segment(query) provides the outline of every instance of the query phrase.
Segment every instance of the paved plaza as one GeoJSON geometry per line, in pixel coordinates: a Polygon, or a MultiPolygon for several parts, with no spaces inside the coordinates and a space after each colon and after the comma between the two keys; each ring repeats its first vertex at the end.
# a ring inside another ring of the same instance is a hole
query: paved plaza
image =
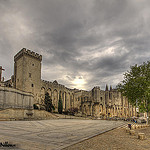
{"type": "Polygon", "coordinates": [[[121,126],[125,124],[125,122],[119,121],[96,120],[90,120],[70,119],[60,119],[56,120],[51,120],[29,121],[0,121],[0,137],[1,141],[0,142],[7,141],[18,145],[19,149],[28,149],[26,150],[33,149],[59,150],[61,149],[83,140],[112,129],[121,126]]]}

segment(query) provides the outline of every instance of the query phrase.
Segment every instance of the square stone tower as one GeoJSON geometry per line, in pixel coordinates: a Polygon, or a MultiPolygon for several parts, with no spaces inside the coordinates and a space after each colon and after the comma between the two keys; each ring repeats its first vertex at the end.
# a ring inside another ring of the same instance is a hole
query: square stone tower
{"type": "Polygon", "coordinates": [[[33,93],[34,95],[34,103],[40,103],[40,99],[41,85],[41,66],[42,56],[36,53],[26,49],[27,48],[23,48],[22,50],[17,53],[14,57],[14,88],[24,91],[33,93]]]}

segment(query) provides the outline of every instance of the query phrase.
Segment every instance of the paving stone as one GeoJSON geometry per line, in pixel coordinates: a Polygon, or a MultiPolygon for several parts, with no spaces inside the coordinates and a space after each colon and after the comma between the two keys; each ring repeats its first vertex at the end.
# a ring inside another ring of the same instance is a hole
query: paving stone
{"type": "Polygon", "coordinates": [[[18,144],[20,148],[27,149],[42,149],[40,148],[51,150],[51,149],[55,150],[63,148],[91,137],[96,135],[107,131],[125,124],[125,122],[119,121],[96,120],[92,120],[64,119],[60,119],[56,120],[52,120],[30,121],[0,121],[0,138],[3,138],[13,142],[14,144],[18,144]]]}

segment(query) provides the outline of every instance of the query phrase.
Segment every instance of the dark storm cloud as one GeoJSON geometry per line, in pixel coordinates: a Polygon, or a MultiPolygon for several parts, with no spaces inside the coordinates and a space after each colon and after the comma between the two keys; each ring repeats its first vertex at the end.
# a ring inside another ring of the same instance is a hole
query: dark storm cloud
{"type": "Polygon", "coordinates": [[[43,1],[39,0],[33,0],[29,1],[25,0],[0,0],[0,15],[1,19],[0,28],[0,49],[1,63],[6,69],[5,76],[7,80],[13,72],[13,56],[23,47],[25,47],[35,51],[43,55],[42,78],[52,81],[56,79],[61,83],[73,88],[74,87],[89,89],[96,85],[100,85],[103,89],[106,83],[111,84],[114,86],[122,79],[122,75],[127,69],[128,71],[130,65],[139,64],[145,61],[149,60],[150,52],[149,48],[150,46],[150,34],[149,30],[150,22],[149,10],[150,4],[149,0],[113,0],[109,1],[99,0],[46,0],[43,1]],[[75,85],[76,80],[82,80],[84,84],[80,87],[75,85]]]}

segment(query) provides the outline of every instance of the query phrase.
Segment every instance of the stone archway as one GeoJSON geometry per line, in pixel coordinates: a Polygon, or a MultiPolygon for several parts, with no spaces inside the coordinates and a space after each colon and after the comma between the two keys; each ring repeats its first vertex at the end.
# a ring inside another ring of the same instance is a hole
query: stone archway
{"type": "Polygon", "coordinates": [[[52,98],[52,92],[51,88],[48,88],[47,92],[49,93],[50,98],[52,98]]]}
{"type": "Polygon", "coordinates": [[[73,108],[74,106],[73,97],[74,99],[72,92],[70,95],[70,108],[73,108]]]}
{"type": "Polygon", "coordinates": [[[53,98],[52,102],[55,108],[55,111],[58,111],[58,93],[57,89],[54,89],[53,94],[53,98]]]}
{"type": "Polygon", "coordinates": [[[67,107],[66,109],[67,101],[67,93],[65,91],[62,95],[64,96],[62,96],[63,98],[63,110],[66,111],[67,107]]]}
{"type": "Polygon", "coordinates": [[[70,93],[68,91],[67,98],[67,105],[66,106],[68,110],[70,107],[70,93]]]}

